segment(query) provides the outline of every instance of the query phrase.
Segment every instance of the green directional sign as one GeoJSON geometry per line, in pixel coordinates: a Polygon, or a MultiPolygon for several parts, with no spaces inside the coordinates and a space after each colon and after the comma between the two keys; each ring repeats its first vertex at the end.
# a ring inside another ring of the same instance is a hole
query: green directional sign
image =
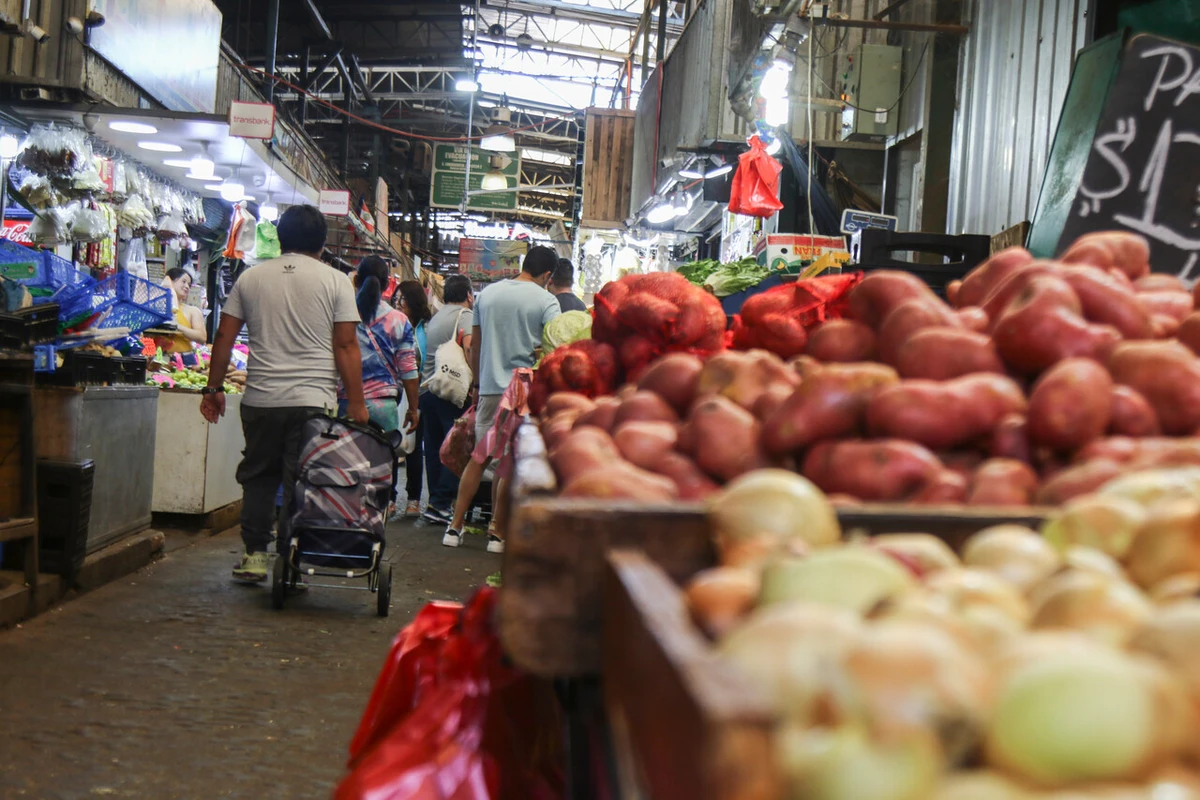
{"type": "MultiPolygon", "coordinates": [[[[463,189],[467,174],[468,146],[452,144],[435,144],[430,206],[445,208],[459,208],[463,199],[463,189]]],[[[492,169],[491,156],[500,156],[499,170],[504,175],[509,187],[514,189],[519,185],[520,173],[520,160],[517,154],[494,154],[477,147],[470,147],[470,191],[480,191],[484,176],[492,169]]],[[[518,203],[518,191],[491,193],[469,197],[468,209],[483,211],[516,211],[518,203]]]]}

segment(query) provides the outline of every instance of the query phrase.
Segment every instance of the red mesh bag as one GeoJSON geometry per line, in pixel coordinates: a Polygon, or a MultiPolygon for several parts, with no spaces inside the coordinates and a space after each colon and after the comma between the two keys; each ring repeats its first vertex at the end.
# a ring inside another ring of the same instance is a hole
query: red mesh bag
{"type": "Polygon", "coordinates": [[[507,667],[493,625],[496,591],[484,588],[464,606],[456,603],[429,603],[396,638],[350,747],[350,773],[337,788],[334,800],[490,800],[513,797],[553,800],[563,797],[560,720],[550,686],[507,667]]]}
{"type": "Polygon", "coordinates": [[[456,420],[453,426],[446,436],[439,451],[439,458],[442,464],[457,476],[461,477],[476,445],[475,434],[476,408],[472,406],[466,413],[456,420]]]}
{"type": "Polygon", "coordinates": [[[730,200],[728,209],[731,213],[759,217],[769,217],[782,209],[783,205],[779,199],[781,164],[769,154],[758,135],[749,140],[750,150],[740,155],[737,170],[732,179],[730,200]]]}
{"type": "Polygon", "coordinates": [[[686,352],[705,357],[724,349],[726,320],[724,311],[716,297],[691,283],[681,275],[672,272],[631,275],[608,284],[596,295],[592,334],[594,340],[614,345],[627,380],[636,381],[652,360],[667,352],[686,352]]]}
{"type": "Polygon", "coordinates": [[[530,412],[540,414],[549,396],[556,392],[575,392],[593,398],[613,393],[620,384],[620,366],[616,349],[612,345],[592,340],[583,340],[559,347],[544,357],[535,373],[529,400],[530,412]]]}
{"type": "Polygon", "coordinates": [[[846,299],[851,289],[862,280],[862,273],[823,276],[782,285],[753,296],[746,300],[739,315],[735,316],[732,332],[732,346],[737,349],[765,349],[787,359],[803,353],[807,343],[807,331],[823,321],[843,317],[847,309],[846,299]]]}

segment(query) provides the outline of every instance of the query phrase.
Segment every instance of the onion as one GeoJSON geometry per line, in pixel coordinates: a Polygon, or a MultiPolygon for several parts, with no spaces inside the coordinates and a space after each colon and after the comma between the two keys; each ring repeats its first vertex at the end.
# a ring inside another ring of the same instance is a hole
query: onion
{"type": "Polygon", "coordinates": [[[952,773],[944,777],[932,796],[932,800],[1030,800],[1031,795],[1026,789],[1000,773],[988,770],[975,770],[963,772],[952,773]]]}
{"type": "Polygon", "coordinates": [[[1191,499],[1200,500],[1200,467],[1190,466],[1175,467],[1143,470],[1116,477],[1100,488],[1097,493],[1105,496],[1129,498],[1146,508],[1163,500],[1176,499],[1191,499]]]}
{"type": "Polygon", "coordinates": [[[936,627],[897,621],[871,625],[845,656],[845,674],[850,680],[845,683],[840,706],[859,716],[882,741],[933,731],[941,738],[942,748],[950,763],[958,763],[980,742],[984,722],[993,701],[993,681],[985,661],[976,653],[936,627]]]}
{"type": "Polygon", "coordinates": [[[807,729],[795,724],[787,724],[778,731],[776,742],[777,758],[790,785],[789,797],[807,800],[927,800],[937,780],[941,767],[940,753],[932,736],[912,736],[884,743],[871,740],[863,729],[848,727],[833,729],[807,729]]]}
{"type": "Polygon", "coordinates": [[[1101,642],[1117,647],[1123,646],[1138,628],[1150,615],[1153,607],[1147,598],[1135,587],[1125,581],[1092,572],[1069,570],[1050,578],[1039,588],[1032,624],[1035,629],[1071,629],[1080,631],[1101,642]]]}
{"type": "Polygon", "coordinates": [[[720,562],[723,566],[740,567],[759,573],[765,563],[777,555],[783,554],[801,557],[808,555],[810,547],[802,541],[795,539],[782,541],[772,534],[760,534],[733,541],[726,541],[718,554],[720,562]]]}
{"type": "Polygon", "coordinates": [[[1146,512],[1141,504],[1132,499],[1117,495],[1088,494],[1069,500],[1060,511],[1043,525],[1042,534],[1060,553],[1075,544],[1093,547],[1119,560],[1124,558],[1137,534],[1146,521],[1146,512]]]}
{"type": "Polygon", "coordinates": [[[746,538],[766,534],[781,540],[799,539],[815,548],[836,543],[841,538],[841,531],[834,508],[822,492],[807,479],[791,471],[779,469],[760,469],[741,475],[707,500],[707,508],[718,549],[746,538]]]}
{"type": "Polygon", "coordinates": [[[1151,656],[1163,664],[1182,681],[1198,710],[1200,710],[1200,600],[1184,600],[1156,609],[1133,636],[1129,643],[1130,649],[1151,656]]]}
{"type": "Polygon", "coordinates": [[[1174,575],[1161,581],[1150,588],[1149,593],[1151,600],[1157,604],[1165,604],[1183,600],[1195,599],[1200,597],[1200,572],[1189,572],[1174,575]]]}
{"type": "Polygon", "coordinates": [[[1130,780],[1170,757],[1170,738],[1176,735],[1165,700],[1165,673],[1150,663],[1098,646],[1087,648],[1069,646],[1046,652],[1040,658],[1026,659],[1003,678],[986,744],[989,762],[1037,783],[1053,786],[1082,781],[1130,780]]]}
{"type": "Polygon", "coordinates": [[[717,652],[763,692],[767,699],[786,716],[805,722],[813,721],[819,701],[828,696],[830,682],[837,676],[844,653],[862,632],[862,625],[857,616],[848,611],[801,603],[782,603],[753,613],[718,643],[717,652]]]}
{"type": "Polygon", "coordinates": [[[881,621],[895,621],[912,622],[935,627],[954,637],[960,644],[986,656],[990,656],[1002,650],[1024,631],[1024,626],[1005,613],[983,606],[977,606],[962,610],[956,609],[947,596],[924,590],[906,593],[883,605],[871,618],[881,621]]]}
{"type": "Polygon", "coordinates": [[[1150,587],[1176,574],[1200,571],[1200,500],[1169,500],[1157,503],[1150,510],[1146,523],[1130,549],[1127,560],[1127,568],[1132,578],[1142,587],[1150,587]]]}
{"type": "Polygon", "coordinates": [[[1061,567],[1061,557],[1048,542],[1031,529],[1016,525],[1000,525],[984,529],[967,540],[963,549],[963,563],[967,566],[994,573],[1015,586],[1022,593],[1061,567]]]}
{"type": "Polygon", "coordinates": [[[1125,573],[1119,564],[1110,556],[1094,548],[1078,545],[1068,548],[1063,557],[1065,566],[1069,569],[1098,573],[1115,578],[1126,579],[1125,573]]]}
{"type": "Polygon", "coordinates": [[[785,557],[772,560],[763,571],[760,605],[767,605],[787,600],[800,600],[840,607],[863,614],[882,601],[915,588],[918,584],[911,572],[892,558],[868,546],[849,545],[842,547],[815,551],[806,558],[785,557]]]}
{"type": "Polygon", "coordinates": [[[929,534],[919,533],[910,534],[892,534],[876,536],[871,539],[871,544],[886,553],[899,556],[915,566],[920,577],[941,570],[961,567],[961,562],[952,549],[941,539],[929,534]]]}
{"type": "Polygon", "coordinates": [[[946,571],[931,576],[925,583],[930,591],[947,597],[953,607],[962,613],[981,607],[993,609],[1019,623],[1024,624],[1028,622],[1030,610],[1024,599],[1014,586],[992,573],[981,570],[969,569],[946,571]]]}
{"type": "Polygon", "coordinates": [[[741,568],[724,566],[700,571],[690,580],[685,591],[685,599],[694,620],[710,636],[719,637],[736,625],[753,607],[759,591],[759,578],[755,572],[741,568]]]}

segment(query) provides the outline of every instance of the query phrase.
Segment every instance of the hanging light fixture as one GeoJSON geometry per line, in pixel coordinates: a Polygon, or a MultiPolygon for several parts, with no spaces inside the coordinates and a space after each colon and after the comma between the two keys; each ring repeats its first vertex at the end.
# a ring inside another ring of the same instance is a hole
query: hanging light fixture
{"type": "Polygon", "coordinates": [[[190,164],[190,171],[187,177],[201,179],[210,179],[214,177],[214,173],[215,165],[209,154],[209,143],[205,141],[201,141],[201,153],[193,157],[190,164]]]}
{"type": "Polygon", "coordinates": [[[276,205],[272,202],[271,195],[268,194],[266,201],[259,206],[259,216],[262,221],[274,222],[278,219],[279,211],[276,205]]]}
{"type": "Polygon", "coordinates": [[[490,191],[505,190],[509,188],[507,177],[503,174],[502,170],[504,166],[505,157],[499,154],[495,154],[489,157],[489,171],[483,176],[481,184],[481,189],[485,191],[490,191]]]}
{"type": "Polygon", "coordinates": [[[691,199],[685,192],[677,191],[672,195],[670,203],[674,217],[684,217],[691,211],[691,199]]]}
{"type": "Polygon", "coordinates": [[[698,161],[694,158],[682,169],[678,173],[680,177],[695,180],[700,180],[704,178],[705,174],[703,168],[703,161],[698,161]]]}
{"type": "Polygon", "coordinates": [[[455,85],[455,90],[460,92],[471,93],[477,92],[480,87],[478,81],[472,76],[457,78],[455,85]]]}
{"type": "Polygon", "coordinates": [[[0,159],[8,160],[13,158],[18,154],[20,146],[20,141],[15,135],[8,133],[4,133],[0,138],[0,159]]]}
{"type": "Polygon", "coordinates": [[[711,160],[713,167],[703,174],[706,180],[722,176],[734,170],[733,164],[727,161],[723,157],[717,156],[713,156],[711,160]]]}
{"type": "Polygon", "coordinates": [[[245,185],[234,180],[229,180],[221,184],[220,190],[221,198],[229,202],[234,203],[241,201],[245,196],[245,185]]]}
{"type": "Polygon", "coordinates": [[[506,106],[502,105],[496,108],[493,124],[486,129],[480,143],[480,147],[484,150],[492,152],[515,152],[516,148],[515,138],[511,126],[511,112],[506,106]]]}
{"type": "Polygon", "coordinates": [[[676,211],[673,205],[669,202],[660,200],[657,205],[653,207],[647,212],[646,217],[647,222],[654,225],[659,225],[672,221],[676,216],[676,211]]]}

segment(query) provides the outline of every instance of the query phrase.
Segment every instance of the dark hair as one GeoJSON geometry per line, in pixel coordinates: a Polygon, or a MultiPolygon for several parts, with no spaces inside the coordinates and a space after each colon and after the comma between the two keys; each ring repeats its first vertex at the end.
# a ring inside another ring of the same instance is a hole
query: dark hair
{"type": "Polygon", "coordinates": [[[316,207],[302,204],[289,207],[280,217],[277,226],[278,236],[282,252],[313,254],[322,252],[325,246],[327,234],[327,227],[324,217],[316,207]]]}
{"type": "Polygon", "coordinates": [[[430,321],[432,315],[424,288],[418,281],[409,280],[399,283],[397,291],[403,298],[407,306],[407,314],[413,326],[430,321]]]}
{"type": "Polygon", "coordinates": [[[557,287],[571,288],[574,283],[574,267],[571,261],[565,258],[559,258],[552,277],[552,284],[557,287]]]}
{"type": "Polygon", "coordinates": [[[383,288],[389,277],[389,270],[386,262],[381,257],[372,255],[364,258],[359,262],[356,272],[358,287],[356,301],[360,316],[364,323],[370,323],[373,319],[382,297],[383,288]]]}
{"type": "Polygon", "coordinates": [[[176,267],[166,271],[166,278],[173,282],[186,275],[194,282],[190,272],[182,267],[176,267]]]}
{"type": "Polygon", "coordinates": [[[471,281],[466,275],[459,274],[455,274],[446,277],[444,281],[443,292],[445,302],[458,304],[466,302],[471,292],[472,288],[471,281]]]}
{"type": "Polygon", "coordinates": [[[530,249],[523,262],[522,270],[534,277],[541,277],[557,269],[559,259],[556,253],[550,248],[543,246],[536,246],[530,249]]]}

